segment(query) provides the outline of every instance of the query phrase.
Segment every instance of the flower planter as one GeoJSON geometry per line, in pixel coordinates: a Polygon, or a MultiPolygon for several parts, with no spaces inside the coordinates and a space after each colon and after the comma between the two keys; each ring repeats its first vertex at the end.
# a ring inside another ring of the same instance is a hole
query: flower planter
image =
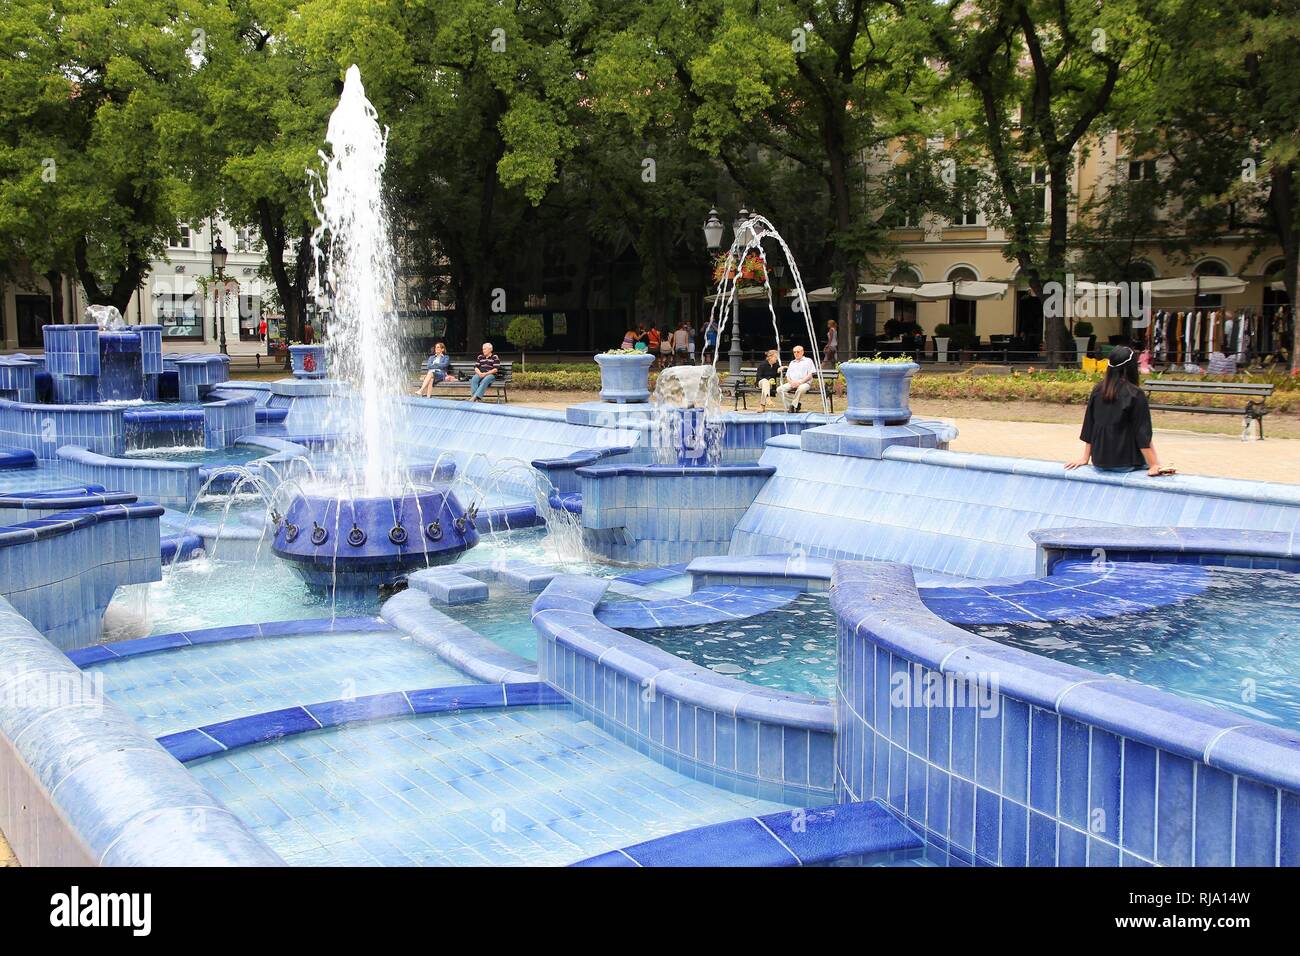
{"type": "Polygon", "coordinates": [[[845,418],[850,421],[880,425],[905,424],[911,417],[909,402],[911,379],[920,367],[913,362],[901,363],[845,362],[839,367],[847,389],[847,403],[845,418]]]}
{"type": "Polygon", "coordinates": [[[950,342],[950,337],[934,337],[937,362],[946,363],[948,360],[948,350],[950,342]]]}
{"type": "Polygon", "coordinates": [[[647,352],[635,354],[599,354],[594,357],[601,371],[601,385],[600,396],[602,400],[616,403],[647,402],[650,396],[649,383],[649,371],[656,357],[647,352]]]}
{"type": "Polygon", "coordinates": [[[1087,356],[1090,343],[1091,337],[1087,337],[1075,336],[1074,340],[1076,348],[1077,357],[1081,366],[1083,358],[1087,356]]]}

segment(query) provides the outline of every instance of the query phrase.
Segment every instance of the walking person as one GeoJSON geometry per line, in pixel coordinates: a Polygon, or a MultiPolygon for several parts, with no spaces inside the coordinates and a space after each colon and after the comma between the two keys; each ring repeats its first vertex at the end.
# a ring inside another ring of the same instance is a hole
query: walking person
{"type": "Polygon", "coordinates": [[[689,350],[688,346],[690,337],[687,321],[683,320],[672,334],[672,345],[674,356],[674,364],[678,365],[687,364],[689,350]]]}
{"type": "Polygon", "coordinates": [[[705,330],[705,342],[701,357],[701,362],[716,361],[717,355],[718,325],[712,316],[711,316],[705,330]],[[713,358],[709,360],[708,355],[712,354],[713,358]]]}
{"type": "Polygon", "coordinates": [[[439,341],[431,348],[428,356],[424,363],[425,375],[416,395],[432,398],[433,386],[448,378],[450,357],[446,351],[445,343],[439,341]]]}
{"type": "Polygon", "coordinates": [[[494,352],[494,348],[491,342],[484,342],[480,353],[475,360],[475,371],[471,379],[471,402],[478,402],[495,381],[500,368],[500,359],[494,352]]]}
{"type": "Polygon", "coordinates": [[[302,343],[308,345],[314,343],[315,333],[311,320],[309,318],[304,321],[302,332],[302,343]]]}
{"type": "Polygon", "coordinates": [[[659,364],[661,369],[669,367],[673,364],[673,356],[674,352],[673,339],[673,332],[670,326],[666,326],[660,330],[659,343],[659,364]]]}
{"type": "Polygon", "coordinates": [[[832,319],[828,321],[826,342],[824,348],[822,364],[822,368],[835,368],[837,361],[838,346],[837,329],[837,321],[832,319]]]}
{"type": "Polygon", "coordinates": [[[1124,473],[1145,469],[1152,477],[1174,474],[1174,469],[1162,467],[1153,444],[1153,428],[1147,395],[1140,389],[1136,354],[1129,346],[1117,346],[1109,356],[1109,366],[1102,382],[1093,389],[1088,402],[1080,435],[1084,448],[1080,458],[1065,464],[1066,469],[1072,470],[1091,463],[1098,471],[1124,473]]]}
{"type": "Polygon", "coordinates": [[[267,322],[264,316],[259,320],[258,329],[258,338],[260,342],[265,342],[267,338],[267,322]]]}

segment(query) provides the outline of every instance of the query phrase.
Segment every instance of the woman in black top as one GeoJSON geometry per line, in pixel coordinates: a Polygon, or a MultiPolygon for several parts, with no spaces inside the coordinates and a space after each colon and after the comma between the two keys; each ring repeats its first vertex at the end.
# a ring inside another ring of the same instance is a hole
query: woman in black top
{"type": "Polygon", "coordinates": [[[1107,372],[1103,380],[1090,395],[1080,436],[1085,448],[1082,457],[1065,465],[1068,470],[1092,463],[1100,471],[1127,472],[1146,468],[1150,476],[1173,474],[1173,469],[1162,468],[1153,445],[1153,429],[1147,397],[1138,384],[1138,371],[1135,352],[1126,346],[1118,346],[1111,353],[1107,372]]]}
{"type": "Polygon", "coordinates": [[[757,366],[755,380],[760,392],[760,410],[766,411],[770,402],[772,391],[779,383],[781,368],[779,362],[778,352],[773,349],[767,351],[764,361],[757,366]]]}

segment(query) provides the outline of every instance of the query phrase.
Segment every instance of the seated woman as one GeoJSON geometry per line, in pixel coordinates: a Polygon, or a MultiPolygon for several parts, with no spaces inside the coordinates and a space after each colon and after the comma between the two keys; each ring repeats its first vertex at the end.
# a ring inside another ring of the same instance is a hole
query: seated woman
{"type": "Polygon", "coordinates": [[[781,369],[777,349],[771,349],[766,352],[764,360],[756,368],[756,383],[760,393],[760,410],[766,411],[771,401],[772,390],[780,383],[781,369]]]}
{"type": "Polygon", "coordinates": [[[1080,436],[1085,448],[1079,460],[1066,463],[1065,467],[1072,470],[1090,463],[1099,471],[1130,472],[1145,468],[1149,476],[1172,475],[1174,470],[1160,465],[1153,443],[1153,428],[1147,396],[1139,386],[1136,354],[1128,346],[1118,346],[1111,352],[1109,366],[1103,381],[1094,388],[1089,399],[1080,436]]]}
{"type": "Polygon", "coordinates": [[[489,341],[482,344],[482,350],[475,360],[476,369],[471,379],[471,401],[476,402],[481,400],[483,396],[496,379],[500,364],[500,358],[494,354],[494,347],[489,341]]]}
{"type": "Polygon", "coordinates": [[[427,397],[432,397],[433,386],[448,378],[450,358],[442,341],[435,343],[424,363],[425,375],[416,395],[427,397]]]}

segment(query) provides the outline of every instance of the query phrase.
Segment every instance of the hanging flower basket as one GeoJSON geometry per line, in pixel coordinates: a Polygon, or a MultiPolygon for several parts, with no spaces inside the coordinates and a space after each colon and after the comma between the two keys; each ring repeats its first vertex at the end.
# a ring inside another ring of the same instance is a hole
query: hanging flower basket
{"type": "Polygon", "coordinates": [[[713,276],[715,285],[724,281],[733,282],[740,288],[762,286],[767,279],[765,266],[762,257],[755,252],[750,252],[738,265],[734,256],[727,253],[719,255],[715,261],[713,276]]]}

